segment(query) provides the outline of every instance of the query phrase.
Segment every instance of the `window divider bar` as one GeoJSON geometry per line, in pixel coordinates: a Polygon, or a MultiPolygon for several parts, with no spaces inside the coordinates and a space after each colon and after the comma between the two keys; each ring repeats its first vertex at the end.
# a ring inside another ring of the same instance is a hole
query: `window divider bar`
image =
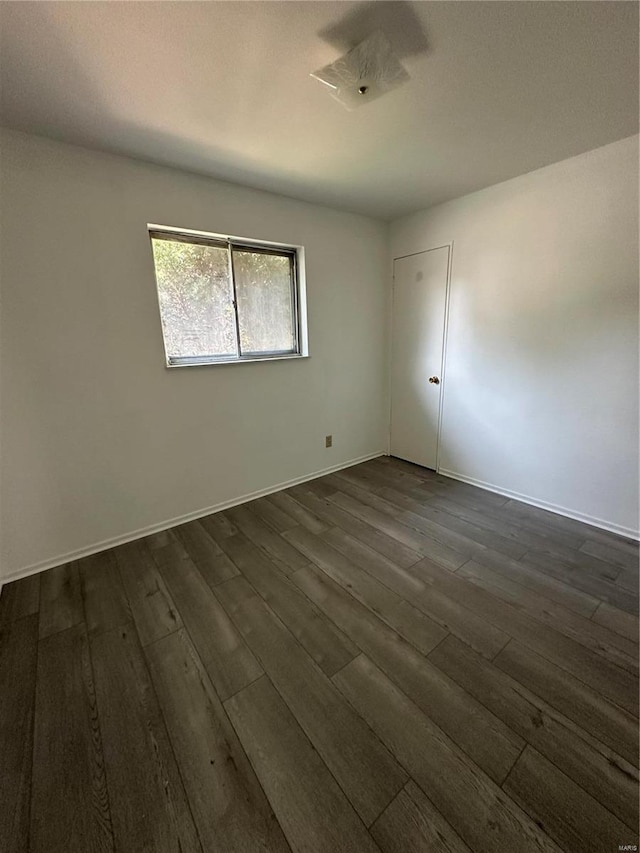
{"type": "Polygon", "coordinates": [[[232,287],[234,313],[235,319],[235,326],[238,358],[242,357],[242,351],[240,335],[239,314],[238,308],[237,293],[233,255],[233,244],[229,241],[227,245],[228,246],[230,274],[232,287]]]}

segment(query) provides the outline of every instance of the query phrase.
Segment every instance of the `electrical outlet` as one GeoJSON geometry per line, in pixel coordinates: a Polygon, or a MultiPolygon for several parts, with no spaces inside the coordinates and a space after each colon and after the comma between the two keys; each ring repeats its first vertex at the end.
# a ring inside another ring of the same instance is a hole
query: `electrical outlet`
{"type": "Polygon", "coordinates": [[[332,447],[332,435],[327,435],[325,438],[325,447],[328,448],[332,447]]]}

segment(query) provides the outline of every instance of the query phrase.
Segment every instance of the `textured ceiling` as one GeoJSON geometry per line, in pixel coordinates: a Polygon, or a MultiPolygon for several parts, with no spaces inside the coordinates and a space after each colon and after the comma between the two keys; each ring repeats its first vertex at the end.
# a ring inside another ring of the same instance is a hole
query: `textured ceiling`
{"type": "Polygon", "coordinates": [[[0,2],[0,123],[6,126],[166,164],[305,199],[389,219],[461,195],[638,132],[638,4],[630,2],[371,2],[8,2],[0,2]],[[356,111],[345,112],[308,73],[332,61],[376,28],[383,28],[412,78],[402,87],[356,111]]]}

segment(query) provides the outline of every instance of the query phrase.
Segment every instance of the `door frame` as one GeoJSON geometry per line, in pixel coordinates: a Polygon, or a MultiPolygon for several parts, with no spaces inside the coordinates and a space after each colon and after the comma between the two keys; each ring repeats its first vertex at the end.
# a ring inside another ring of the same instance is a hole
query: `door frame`
{"type": "Polygon", "coordinates": [[[444,248],[448,249],[447,270],[445,288],[445,300],[442,353],[442,360],[440,384],[440,394],[438,412],[436,464],[436,472],[440,472],[441,445],[446,378],[446,361],[447,353],[451,286],[454,240],[436,246],[394,257],[392,261],[392,271],[389,325],[389,342],[388,365],[389,387],[389,418],[387,456],[391,451],[391,432],[393,391],[391,385],[393,350],[393,329],[395,286],[395,261],[444,248]]]}

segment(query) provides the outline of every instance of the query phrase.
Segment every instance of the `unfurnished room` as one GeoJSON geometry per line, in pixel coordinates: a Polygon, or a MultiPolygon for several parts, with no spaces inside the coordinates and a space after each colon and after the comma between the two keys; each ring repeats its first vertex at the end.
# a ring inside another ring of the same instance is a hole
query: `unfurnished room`
{"type": "Polygon", "coordinates": [[[226,0],[0,0],[0,852],[13,853],[637,853],[639,841],[639,3],[622,0],[226,0]]]}

